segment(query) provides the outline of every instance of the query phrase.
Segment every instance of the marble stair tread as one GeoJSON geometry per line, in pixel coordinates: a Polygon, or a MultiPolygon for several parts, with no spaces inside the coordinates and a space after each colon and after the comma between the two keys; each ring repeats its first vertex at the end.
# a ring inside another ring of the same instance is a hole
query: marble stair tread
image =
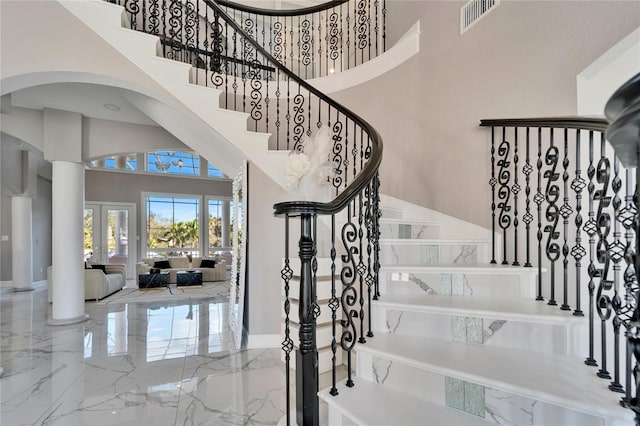
{"type": "Polygon", "coordinates": [[[462,245],[488,245],[489,241],[485,240],[445,239],[412,239],[390,238],[381,238],[379,241],[381,245],[429,245],[451,245],[455,246],[462,245]]]}
{"type": "MultiPolygon", "coordinates": [[[[526,268],[519,266],[479,263],[443,263],[428,265],[404,264],[387,265],[381,266],[381,272],[388,273],[422,273],[445,274],[467,274],[488,275],[492,274],[507,275],[537,274],[538,270],[536,266],[526,268]]],[[[541,271],[546,272],[545,267],[541,271]]]]}
{"type": "Polygon", "coordinates": [[[376,334],[375,338],[368,339],[366,344],[356,345],[358,351],[420,369],[467,381],[502,391],[603,418],[622,419],[632,421],[632,413],[619,405],[620,394],[609,391],[608,387],[610,380],[603,380],[596,376],[597,369],[585,365],[582,358],[485,345],[421,338],[391,334],[376,334]]]}
{"type": "Polygon", "coordinates": [[[385,294],[378,300],[374,302],[375,306],[400,311],[408,311],[435,314],[443,314],[453,316],[464,316],[541,324],[562,325],[569,325],[584,321],[584,317],[576,317],[569,311],[562,311],[556,306],[549,306],[547,303],[526,298],[501,298],[477,296],[465,296],[398,294],[385,294]]]}
{"type": "Polygon", "coordinates": [[[336,408],[357,425],[399,425],[408,426],[413,425],[436,426],[480,426],[494,424],[482,419],[448,407],[429,402],[376,383],[360,380],[356,377],[354,387],[349,388],[342,382],[337,384],[339,395],[331,396],[328,389],[322,390],[318,396],[329,405],[330,409],[336,408]]]}

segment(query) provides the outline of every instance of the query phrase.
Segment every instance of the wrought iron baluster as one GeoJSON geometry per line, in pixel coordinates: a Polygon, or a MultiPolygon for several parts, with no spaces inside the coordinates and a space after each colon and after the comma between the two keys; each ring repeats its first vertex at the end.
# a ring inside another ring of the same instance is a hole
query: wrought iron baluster
{"type": "Polygon", "coordinates": [[[373,189],[373,180],[365,188],[365,192],[366,200],[365,204],[366,208],[365,217],[365,224],[367,232],[366,236],[367,254],[366,277],[365,282],[367,287],[368,327],[367,337],[373,337],[372,326],[372,312],[371,308],[372,296],[372,290],[374,283],[374,275],[372,270],[373,240],[374,226],[372,214],[373,214],[373,207],[372,205],[374,200],[373,189]]]}
{"type": "Polygon", "coordinates": [[[612,189],[614,193],[612,204],[614,209],[613,234],[614,242],[609,247],[608,255],[613,264],[613,286],[614,294],[611,303],[613,310],[613,318],[612,322],[614,331],[614,380],[609,384],[609,389],[614,392],[625,392],[620,382],[620,330],[622,323],[622,318],[620,317],[622,302],[619,292],[619,281],[621,268],[620,263],[623,259],[626,246],[620,240],[621,235],[618,218],[620,209],[621,201],[619,194],[622,184],[619,174],[620,164],[620,160],[615,155],[614,164],[614,177],[611,184],[612,189]]]}
{"type": "Polygon", "coordinates": [[[336,263],[335,265],[336,254],[335,237],[336,227],[335,214],[331,216],[331,250],[330,254],[331,258],[331,298],[328,305],[332,313],[332,340],[331,344],[332,358],[332,386],[330,392],[332,396],[338,395],[338,391],[336,387],[336,376],[337,360],[336,356],[337,350],[336,329],[337,321],[337,311],[340,306],[340,302],[336,295],[336,263]]]}
{"type": "Polygon", "coordinates": [[[563,233],[564,241],[562,249],[563,261],[563,303],[560,309],[563,310],[569,310],[571,309],[568,303],[568,263],[569,247],[568,242],[569,226],[568,228],[569,218],[573,212],[573,210],[569,204],[569,194],[568,181],[569,177],[568,168],[569,164],[568,147],[568,129],[564,128],[564,147],[563,170],[563,203],[559,211],[563,219],[563,233]]]}
{"type": "Polygon", "coordinates": [[[150,3],[149,10],[148,27],[146,31],[150,34],[159,35],[160,13],[160,5],[158,0],[151,0],[151,5],[150,3]]]}
{"type": "Polygon", "coordinates": [[[496,208],[495,195],[495,187],[497,183],[497,179],[495,177],[495,129],[492,125],[491,130],[491,177],[489,183],[491,187],[491,199],[492,233],[492,257],[490,263],[495,264],[497,263],[495,257],[496,246],[495,229],[496,208]]]}
{"type": "Polygon", "coordinates": [[[559,178],[559,173],[556,172],[559,154],[558,148],[554,144],[554,129],[550,128],[550,145],[545,155],[545,161],[546,165],[551,167],[545,171],[544,176],[547,180],[546,191],[546,200],[548,204],[545,214],[548,224],[544,227],[544,231],[548,233],[546,248],[546,253],[547,257],[551,263],[550,272],[550,296],[549,305],[557,305],[555,298],[555,262],[559,259],[560,253],[560,246],[555,242],[559,237],[559,232],[556,230],[559,219],[559,210],[556,204],[559,198],[559,188],[555,183],[559,178]]]}
{"type": "Polygon", "coordinates": [[[514,266],[520,266],[518,259],[518,227],[519,223],[518,218],[518,193],[520,192],[521,188],[518,182],[518,163],[519,159],[518,154],[518,127],[514,127],[514,158],[513,156],[514,164],[514,183],[511,190],[514,196],[514,212],[513,216],[514,234],[514,262],[511,264],[514,266]]]}
{"type": "Polygon", "coordinates": [[[594,206],[595,196],[595,185],[593,181],[596,171],[594,164],[594,132],[589,130],[589,165],[587,170],[587,174],[589,178],[588,190],[589,196],[589,207],[588,220],[583,228],[589,237],[589,264],[588,268],[589,282],[588,286],[589,294],[589,354],[585,361],[586,365],[597,367],[598,365],[594,357],[594,334],[595,320],[594,316],[595,304],[594,295],[595,289],[596,267],[594,262],[595,244],[595,236],[597,232],[597,224],[595,218],[594,206]]]}
{"type": "Polygon", "coordinates": [[[581,309],[581,259],[586,255],[586,251],[582,245],[581,231],[582,221],[581,210],[582,212],[582,190],[586,187],[587,183],[581,175],[581,131],[577,128],[576,135],[575,177],[571,183],[571,188],[576,194],[576,215],[575,219],[576,233],[575,244],[570,251],[575,261],[576,273],[576,308],[573,313],[574,316],[585,316],[581,309]]]}
{"type": "Polygon", "coordinates": [[[342,261],[341,280],[343,287],[341,299],[341,304],[343,311],[343,317],[341,324],[343,329],[341,337],[341,346],[347,355],[347,376],[346,387],[353,387],[354,383],[352,377],[352,350],[356,342],[357,330],[353,318],[357,318],[358,314],[356,306],[357,302],[357,292],[354,286],[357,275],[356,270],[356,262],[355,258],[358,254],[358,247],[354,244],[357,237],[357,231],[352,219],[352,206],[350,202],[347,207],[347,221],[342,228],[342,241],[346,254],[342,255],[342,261]]]}
{"type": "Polygon", "coordinates": [[[382,34],[383,40],[383,52],[386,52],[386,17],[387,13],[386,4],[386,0],[382,0],[383,2],[382,14],[383,16],[383,30],[382,34]]]}
{"type": "Polygon", "coordinates": [[[530,206],[531,200],[530,196],[531,192],[530,180],[530,176],[533,171],[530,160],[530,128],[526,127],[526,155],[525,164],[523,168],[523,172],[526,180],[525,193],[526,198],[525,205],[525,209],[526,211],[523,220],[526,226],[526,259],[524,267],[532,267],[530,260],[530,226],[534,218],[531,213],[530,206]]]}
{"type": "Polygon", "coordinates": [[[381,234],[379,221],[382,215],[382,213],[379,207],[380,203],[379,189],[380,187],[380,180],[379,173],[376,173],[373,182],[373,192],[375,197],[374,206],[374,212],[373,217],[375,226],[374,239],[374,283],[375,289],[374,296],[374,300],[378,300],[380,296],[379,281],[380,259],[380,246],[379,242],[381,234]]]}
{"type": "Polygon", "coordinates": [[[632,348],[628,339],[632,336],[633,331],[631,321],[635,310],[638,305],[638,292],[640,288],[637,278],[634,260],[637,254],[634,249],[634,228],[635,230],[635,238],[638,239],[638,224],[634,222],[638,214],[638,210],[634,201],[634,195],[633,174],[631,169],[626,169],[625,184],[626,189],[625,202],[625,206],[619,213],[616,218],[623,226],[625,230],[625,234],[626,246],[624,255],[626,266],[623,276],[624,280],[625,294],[624,306],[622,306],[620,316],[623,322],[625,329],[625,337],[627,338],[625,364],[626,368],[625,381],[625,396],[620,403],[626,407],[630,407],[632,399],[631,388],[632,390],[632,348]]]}
{"type": "Polygon", "coordinates": [[[358,291],[360,307],[359,315],[360,331],[360,336],[358,340],[359,343],[366,343],[366,340],[364,336],[364,322],[365,318],[364,305],[364,279],[366,268],[363,259],[363,235],[364,237],[363,226],[364,219],[363,210],[364,207],[363,202],[363,195],[361,191],[358,197],[358,260],[357,269],[359,284],[359,291],[358,291]]]}
{"type": "Polygon", "coordinates": [[[374,4],[375,22],[374,28],[375,38],[374,36],[375,42],[375,55],[377,56],[379,53],[378,41],[379,37],[379,25],[378,20],[379,20],[378,16],[379,0],[374,0],[374,4]]]}
{"type": "Polygon", "coordinates": [[[545,200],[545,196],[542,192],[542,179],[543,175],[542,168],[543,163],[542,158],[542,129],[538,126],[538,138],[537,161],[536,165],[537,171],[537,191],[534,197],[534,201],[537,205],[537,219],[538,217],[537,228],[538,254],[537,295],[536,300],[540,301],[544,300],[542,293],[542,240],[543,236],[542,227],[542,213],[541,208],[542,204],[545,200]]]}
{"type": "Polygon", "coordinates": [[[597,222],[597,231],[598,239],[596,255],[599,263],[602,264],[602,269],[596,269],[596,277],[600,278],[596,297],[597,310],[601,323],[601,347],[602,365],[597,374],[600,378],[612,379],[607,369],[606,322],[611,318],[612,310],[612,305],[610,297],[604,292],[612,290],[613,282],[607,280],[610,265],[609,244],[607,240],[611,226],[611,219],[609,214],[606,210],[611,203],[611,199],[607,194],[610,178],[610,162],[605,153],[605,143],[604,134],[600,133],[601,153],[601,157],[598,163],[596,173],[596,181],[603,186],[594,193],[594,199],[598,201],[597,222]]]}
{"type": "Polygon", "coordinates": [[[280,273],[284,283],[285,299],[284,304],[285,320],[284,339],[282,343],[282,349],[285,354],[285,366],[286,400],[286,415],[287,425],[290,425],[291,400],[290,391],[290,353],[294,350],[294,345],[290,335],[290,282],[293,276],[293,271],[290,266],[289,253],[289,214],[285,215],[285,253],[284,266],[280,273]]]}
{"type": "Polygon", "coordinates": [[[507,242],[508,236],[507,231],[511,224],[511,217],[509,214],[511,207],[509,203],[511,192],[509,185],[511,176],[509,169],[510,163],[509,159],[510,144],[506,139],[506,128],[502,127],[502,141],[498,148],[499,159],[497,163],[499,168],[498,175],[498,182],[499,186],[498,191],[498,204],[499,214],[498,223],[503,232],[503,244],[502,265],[508,265],[507,254],[507,242]]]}

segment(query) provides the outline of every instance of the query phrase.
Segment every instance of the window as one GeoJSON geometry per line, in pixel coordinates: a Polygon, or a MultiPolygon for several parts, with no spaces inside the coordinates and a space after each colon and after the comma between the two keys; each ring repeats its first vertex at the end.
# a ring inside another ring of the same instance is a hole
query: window
{"type": "Polygon", "coordinates": [[[147,172],[158,173],[174,174],[192,176],[200,176],[200,157],[192,152],[168,151],[147,152],[147,172]]]}
{"type": "Polygon", "coordinates": [[[91,162],[92,167],[97,168],[113,169],[126,170],[137,170],[137,157],[135,153],[130,154],[126,154],[110,156],[95,160],[91,162]]]}
{"type": "Polygon", "coordinates": [[[154,196],[148,195],[146,201],[147,257],[159,254],[170,255],[198,254],[200,241],[199,231],[200,227],[200,197],[154,196]]]}
{"type": "Polygon", "coordinates": [[[208,176],[211,177],[222,177],[222,172],[213,165],[214,164],[208,163],[208,176]]]}
{"type": "Polygon", "coordinates": [[[210,252],[212,251],[211,248],[218,247],[222,247],[222,202],[219,200],[209,200],[208,203],[208,232],[210,252]]]}

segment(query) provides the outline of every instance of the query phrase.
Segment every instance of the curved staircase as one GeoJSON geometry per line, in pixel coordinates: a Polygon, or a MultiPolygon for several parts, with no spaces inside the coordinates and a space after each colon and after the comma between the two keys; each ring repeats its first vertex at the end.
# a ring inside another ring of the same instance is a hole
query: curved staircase
{"type": "MultiPolygon", "coordinates": [[[[331,130],[332,148],[330,154],[332,199],[326,203],[304,200],[276,204],[275,214],[284,217],[286,248],[282,272],[285,328],[283,345],[287,373],[286,416],[282,423],[318,424],[318,397],[328,405],[328,424],[401,425],[632,425],[633,412],[619,405],[619,395],[609,391],[582,358],[587,320],[535,300],[539,273],[549,269],[491,264],[494,233],[486,231],[486,239],[460,239],[450,225],[426,217],[416,218],[403,211],[388,209],[381,215],[378,169],[383,145],[377,132],[359,117],[307,83],[273,57],[273,44],[257,42],[265,34],[241,19],[232,20],[215,1],[167,1],[170,16],[206,23],[205,39],[213,54],[202,54],[199,41],[192,46],[175,40],[176,27],[168,31],[169,20],[150,34],[121,27],[146,29],[155,13],[165,13],[158,2],[144,2],[146,15],[139,15],[127,0],[123,7],[99,1],[59,1],[174,96],[176,103],[206,124],[212,133],[198,137],[183,136],[184,142],[205,157],[217,155],[215,150],[239,151],[283,187],[287,185],[281,169],[290,150],[304,152],[304,139],[326,125],[331,130]],[[325,301],[332,318],[332,386],[318,393],[316,323],[321,308],[316,297],[318,239],[330,245],[330,291],[325,301]],[[290,261],[290,229],[300,229],[299,262],[290,261]],[[347,367],[347,380],[338,382],[335,371],[338,351],[347,367]],[[318,216],[326,216],[330,234],[318,237],[318,216]],[[295,388],[289,369],[294,350],[297,364],[295,388]],[[157,57],[158,52],[169,56],[187,53],[186,62],[157,57]],[[296,411],[291,404],[293,388],[297,391],[296,411]],[[291,313],[292,303],[300,310],[291,313]],[[301,225],[289,226],[296,219],[301,225]]],[[[149,117],[180,137],[170,117],[148,108],[149,117]]],[[[377,6],[379,2],[351,2],[356,17],[360,3],[377,6]]],[[[329,28],[328,17],[321,23],[329,28]]]]}

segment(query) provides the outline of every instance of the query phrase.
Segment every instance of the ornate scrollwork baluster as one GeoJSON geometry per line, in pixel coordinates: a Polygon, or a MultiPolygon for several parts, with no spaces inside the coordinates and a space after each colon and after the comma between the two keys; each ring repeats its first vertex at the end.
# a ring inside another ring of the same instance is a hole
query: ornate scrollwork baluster
{"type": "Polygon", "coordinates": [[[367,24],[368,16],[366,8],[367,8],[367,0],[360,0],[357,5],[357,38],[358,40],[357,45],[361,52],[361,63],[365,62],[364,55],[364,50],[368,47],[367,38],[367,24]]]}
{"type": "MultiPolygon", "coordinates": [[[[634,198],[633,174],[631,169],[627,169],[625,177],[626,186],[625,207],[620,210],[616,218],[624,227],[626,244],[624,256],[626,267],[623,275],[625,291],[624,303],[621,307],[619,316],[625,328],[625,337],[629,338],[633,332],[631,321],[634,313],[638,306],[638,294],[640,287],[637,278],[635,267],[635,261],[637,254],[634,248],[634,229],[636,240],[638,237],[638,225],[636,222],[638,215],[638,210],[634,198]]],[[[631,391],[632,387],[631,379],[632,377],[632,351],[631,345],[627,341],[625,364],[626,368],[625,387],[626,393],[621,402],[623,406],[629,407],[632,399],[631,391]]]]}
{"type": "Polygon", "coordinates": [[[374,257],[375,255],[374,270],[375,274],[374,281],[375,289],[374,300],[378,300],[380,296],[379,283],[380,257],[380,245],[379,243],[381,234],[379,221],[382,216],[382,212],[380,208],[380,194],[379,190],[380,186],[380,177],[378,172],[373,179],[374,184],[374,188],[373,190],[375,198],[374,205],[374,222],[375,226],[374,239],[374,257]]]}
{"type": "Polygon", "coordinates": [[[559,178],[559,173],[556,173],[556,169],[559,155],[559,150],[554,144],[554,132],[552,127],[550,130],[550,145],[545,155],[545,164],[551,167],[545,171],[544,176],[547,180],[546,190],[545,190],[547,205],[545,216],[548,223],[543,230],[548,233],[546,248],[546,255],[551,263],[550,272],[550,296],[549,305],[557,305],[555,298],[555,262],[560,258],[560,249],[559,245],[556,241],[559,237],[559,233],[556,229],[558,224],[560,214],[556,203],[559,198],[559,187],[555,183],[559,178]]]}
{"type": "Polygon", "coordinates": [[[569,218],[573,212],[573,210],[569,204],[569,194],[568,181],[569,177],[568,168],[569,164],[568,147],[568,129],[564,128],[564,148],[563,169],[563,173],[562,177],[563,181],[563,203],[559,211],[563,219],[563,233],[564,241],[562,249],[563,261],[563,303],[560,309],[563,310],[569,310],[571,309],[568,303],[568,263],[569,247],[568,242],[569,226],[568,228],[569,218]]]}
{"type": "MultiPolygon", "coordinates": [[[[129,18],[131,26],[131,29],[137,29],[137,18],[140,11],[139,0],[126,0],[124,4],[125,11],[129,14],[129,18]]],[[[143,28],[144,30],[144,25],[143,28]]]]}
{"type": "Polygon", "coordinates": [[[358,339],[358,343],[366,343],[366,340],[364,336],[364,322],[365,318],[364,303],[364,282],[366,270],[366,267],[363,261],[363,241],[364,233],[363,229],[364,213],[363,195],[362,190],[358,196],[358,263],[356,269],[359,281],[359,291],[358,289],[360,309],[359,313],[360,325],[360,336],[358,339]]]}
{"type": "Polygon", "coordinates": [[[293,149],[296,151],[301,152],[303,149],[304,121],[305,121],[304,108],[304,104],[305,98],[300,92],[300,88],[298,88],[298,93],[294,96],[293,101],[294,106],[293,107],[294,115],[293,119],[294,123],[293,132],[293,138],[294,144],[293,149]]]}
{"type": "Polygon", "coordinates": [[[574,316],[585,316],[581,309],[581,260],[586,254],[586,249],[581,245],[582,240],[581,235],[582,218],[581,214],[582,208],[582,190],[586,187],[587,183],[581,175],[581,169],[580,165],[581,159],[581,152],[580,129],[576,130],[576,153],[575,162],[576,160],[575,177],[571,183],[571,188],[576,194],[576,215],[575,219],[576,233],[575,244],[570,251],[575,261],[576,273],[576,308],[573,313],[574,316]]]}
{"type": "Polygon", "coordinates": [[[520,266],[518,259],[518,227],[519,223],[518,216],[518,193],[520,192],[521,188],[518,182],[518,163],[519,159],[518,154],[518,128],[514,126],[514,154],[513,158],[514,162],[514,183],[511,189],[514,197],[514,211],[513,215],[514,235],[514,260],[512,264],[514,266],[520,266]]]}
{"type": "Polygon", "coordinates": [[[374,230],[373,209],[374,196],[373,193],[373,180],[365,188],[365,226],[367,231],[366,236],[367,256],[366,275],[365,282],[367,287],[368,311],[368,328],[367,337],[373,337],[372,326],[372,314],[371,310],[372,294],[374,283],[374,275],[372,267],[373,249],[374,242],[373,237],[374,230]]]}
{"type": "Polygon", "coordinates": [[[503,126],[502,131],[502,141],[498,147],[498,154],[499,158],[497,165],[499,168],[497,182],[499,184],[498,193],[498,206],[499,212],[498,223],[503,232],[503,243],[502,264],[506,266],[509,262],[507,260],[507,231],[510,226],[512,221],[509,213],[511,210],[509,203],[511,192],[509,185],[511,176],[509,169],[510,163],[509,158],[510,144],[506,139],[506,130],[503,126]]]}
{"type": "Polygon", "coordinates": [[[614,194],[612,202],[614,210],[613,234],[614,242],[609,247],[609,257],[614,264],[613,268],[614,282],[613,288],[614,294],[611,302],[613,310],[614,316],[612,321],[614,330],[614,379],[609,386],[610,391],[623,393],[624,389],[620,383],[620,330],[622,323],[622,319],[620,315],[622,305],[622,301],[619,293],[620,263],[623,260],[626,246],[620,240],[621,235],[618,218],[621,202],[619,194],[622,184],[619,174],[620,165],[620,161],[616,155],[614,162],[614,177],[611,184],[614,194]]]}
{"type": "Polygon", "coordinates": [[[602,378],[611,379],[609,372],[607,371],[606,322],[611,318],[612,310],[612,301],[606,291],[610,291],[613,285],[612,281],[607,280],[610,265],[609,246],[607,239],[610,232],[611,224],[611,218],[609,214],[606,210],[611,203],[611,197],[607,196],[607,193],[610,181],[610,164],[609,160],[605,155],[605,143],[604,136],[601,132],[601,158],[598,163],[596,170],[596,179],[598,183],[602,185],[600,189],[596,190],[593,198],[598,201],[597,222],[597,232],[598,238],[596,254],[599,263],[602,264],[602,268],[595,271],[595,276],[600,279],[596,296],[597,311],[601,322],[601,346],[602,366],[597,375],[602,378]]]}
{"type": "Polygon", "coordinates": [[[170,14],[168,22],[169,30],[169,42],[170,50],[166,55],[167,58],[176,60],[180,60],[180,53],[182,49],[182,23],[183,17],[182,2],[179,0],[171,0],[169,6],[169,12],[170,14]]]}
{"type": "Polygon", "coordinates": [[[160,13],[160,9],[159,0],[151,0],[148,11],[149,16],[148,20],[148,24],[147,28],[145,32],[152,34],[159,35],[160,13]]]}
{"type": "Polygon", "coordinates": [[[357,339],[357,332],[354,318],[358,318],[357,304],[358,300],[356,289],[354,285],[357,277],[356,268],[356,257],[358,254],[358,248],[355,244],[357,237],[357,230],[355,225],[352,221],[352,206],[350,203],[347,208],[347,221],[342,228],[342,241],[346,254],[341,256],[342,261],[341,280],[343,287],[341,299],[341,304],[343,311],[343,318],[341,322],[343,329],[341,337],[341,346],[343,350],[347,352],[347,387],[353,387],[354,383],[352,379],[352,351],[357,339]]]}
{"type": "Polygon", "coordinates": [[[492,255],[490,263],[492,264],[496,264],[495,255],[496,248],[495,227],[496,210],[495,193],[495,188],[497,183],[497,179],[495,177],[495,129],[492,125],[491,130],[491,177],[489,181],[491,188],[491,199],[492,233],[492,255]]]}
{"type": "Polygon", "coordinates": [[[308,68],[311,63],[312,36],[311,35],[311,22],[305,18],[300,25],[300,45],[299,47],[300,51],[301,63],[305,68],[305,79],[309,77],[308,68]]]}
{"type": "Polygon", "coordinates": [[[594,297],[595,287],[596,269],[594,261],[595,245],[595,236],[597,232],[597,224],[595,218],[594,206],[595,196],[595,185],[593,181],[596,172],[594,164],[594,136],[593,131],[589,131],[589,165],[587,170],[587,174],[589,178],[588,190],[589,196],[589,205],[588,220],[583,228],[589,237],[589,264],[588,268],[589,282],[588,286],[589,294],[589,354],[584,363],[590,366],[598,366],[594,356],[594,334],[595,320],[594,316],[595,302],[594,297]]]}
{"type": "Polygon", "coordinates": [[[199,58],[197,55],[197,45],[196,38],[198,34],[197,29],[199,18],[197,14],[197,4],[187,0],[184,5],[186,13],[185,14],[184,26],[185,38],[184,45],[186,49],[185,55],[186,55],[184,62],[190,63],[192,65],[197,67],[199,58]]]}
{"type": "Polygon", "coordinates": [[[541,128],[538,128],[538,138],[537,161],[536,165],[537,171],[537,191],[534,197],[534,201],[537,205],[537,230],[538,252],[537,297],[536,295],[536,300],[540,301],[544,300],[542,293],[542,240],[543,236],[542,225],[542,215],[541,204],[545,201],[545,197],[542,191],[542,179],[543,175],[542,168],[543,163],[542,158],[542,132],[541,128]]]}
{"type": "Polygon", "coordinates": [[[530,180],[530,176],[533,171],[533,167],[530,161],[530,128],[526,127],[526,155],[525,164],[523,167],[523,172],[525,176],[525,180],[526,184],[525,189],[525,194],[526,198],[525,205],[525,214],[523,217],[523,221],[526,226],[526,259],[524,267],[532,267],[530,260],[530,226],[534,219],[533,214],[532,216],[530,206],[531,200],[530,196],[531,192],[530,180]]]}

